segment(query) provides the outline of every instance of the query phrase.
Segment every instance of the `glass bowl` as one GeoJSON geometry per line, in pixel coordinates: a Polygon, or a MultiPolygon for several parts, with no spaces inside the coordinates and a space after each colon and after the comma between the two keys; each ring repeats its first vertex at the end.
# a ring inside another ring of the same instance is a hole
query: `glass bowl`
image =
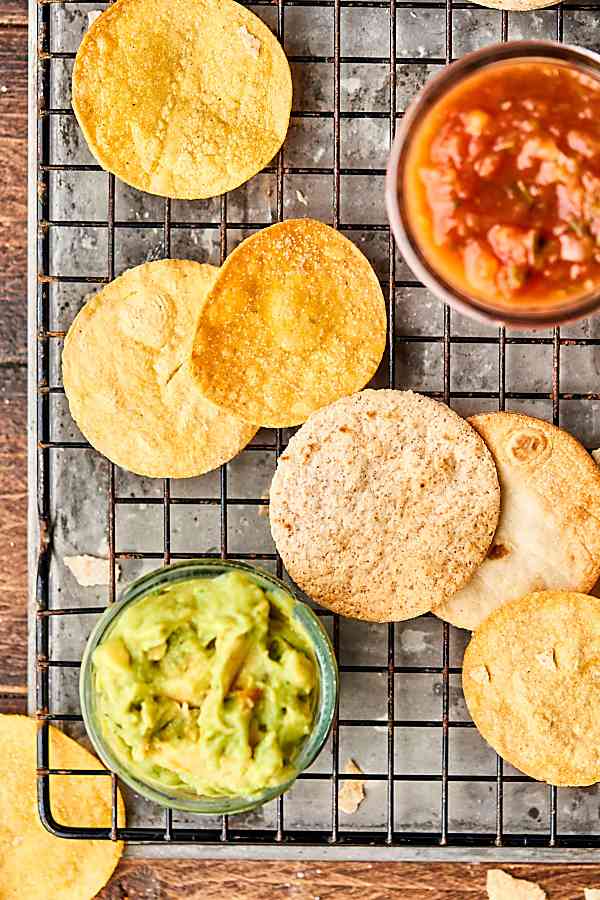
{"type": "Polygon", "coordinates": [[[490,323],[525,329],[539,329],[561,324],[592,314],[600,308],[600,292],[597,288],[593,292],[550,305],[538,306],[495,304],[471,296],[445,280],[425,256],[418,243],[410,222],[402,188],[405,180],[406,166],[412,139],[417,133],[426,116],[449,91],[482,69],[503,62],[524,62],[542,61],[572,66],[587,75],[600,79],[600,55],[592,51],[551,41],[513,41],[505,43],[494,44],[468,54],[446,67],[437,75],[430,79],[408,107],[397,131],[387,166],[385,193],[388,216],[392,230],[404,259],[415,275],[438,298],[460,312],[490,323]]]}
{"type": "Polygon", "coordinates": [[[289,587],[272,575],[244,563],[215,560],[191,560],[154,571],[133,582],[123,590],[118,601],[105,611],[95,626],[88,640],[82,660],[80,679],[80,699],[83,718],[91,742],[97,754],[106,766],[113,771],[131,788],[143,797],[170,808],[205,814],[232,814],[254,809],[278,796],[290,787],[299,773],[310,766],[322,748],[328,736],[336,709],[338,693],[338,671],[334,652],[328,635],[317,616],[304,602],[300,601],[289,587]],[[287,782],[267,789],[251,796],[239,797],[202,797],[190,790],[180,789],[169,790],[144,781],[127,769],[123,762],[113,751],[104,738],[97,715],[92,656],[95,649],[109,634],[124,609],[164,585],[196,578],[212,578],[230,571],[242,571],[264,589],[278,589],[286,593],[294,602],[293,614],[303,626],[311,642],[318,671],[318,694],[312,730],[303,743],[294,762],[295,776],[287,782]]]}

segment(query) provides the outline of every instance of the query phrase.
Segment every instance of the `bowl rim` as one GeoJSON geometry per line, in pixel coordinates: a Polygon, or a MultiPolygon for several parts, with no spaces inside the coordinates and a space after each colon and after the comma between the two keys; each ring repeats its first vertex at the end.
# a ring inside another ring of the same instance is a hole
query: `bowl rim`
{"type": "Polygon", "coordinates": [[[402,207],[399,185],[403,179],[403,168],[411,141],[420,122],[436,102],[455,86],[481,69],[503,62],[553,61],[571,65],[600,80],[600,53],[586,48],[550,40],[515,40],[492,44],[466,54],[443,68],[427,82],[409,104],[397,129],[388,159],[385,178],[385,203],[390,226],[403,257],[414,274],[436,297],[461,313],[484,322],[511,328],[540,329],[562,325],[592,314],[600,308],[600,287],[590,293],[555,308],[525,308],[521,309],[495,305],[468,295],[445,280],[426,259],[417,242],[402,207]]]}
{"type": "Polygon", "coordinates": [[[198,558],[175,563],[146,573],[123,588],[117,600],[104,611],[94,626],[87,640],[80,667],[79,692],[82,716],[89,739],[102,762],[136,793],[164,807],[206,815],[236,814],[254,809],[279,796],[293,784],[300,773],[310,766],[322,749],[330,732],[337,708],[339,689],[339,676],[336,658],[330,638],[319,618],[291,587],[275,576],[257,567],[235,560],[205,560],[198,558]],[[168,789],[146,782],[130,771],[105,741],[95,714],[92,657],[94,651],[126,608],[151,593],[162,585],[199,578],[212,578],[230,571],[243,571],[264,589],[281,589],[294,601],[293,614],[307,631],[317,663],[319,692],[313,727],[304,742],[295,761],[295,775],[286,782],[245,797],[202,797],[191,792],[171,793],[168,789]]]}

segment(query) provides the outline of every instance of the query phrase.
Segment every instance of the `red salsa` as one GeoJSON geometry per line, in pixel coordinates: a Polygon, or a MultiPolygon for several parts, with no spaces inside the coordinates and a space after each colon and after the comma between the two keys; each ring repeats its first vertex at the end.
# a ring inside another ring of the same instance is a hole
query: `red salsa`
{"type": "Polygon", "coordinates": [[[541,305],[579,297],[600,288],[600,82],[568,65],[541,61],[497,63],[466,79],[442,98],[426,116],[411,143],[405,171],[404,198],[414,236],[431,266],[444,278],[465,293],[487,301],[506,304],[541,305]]]}

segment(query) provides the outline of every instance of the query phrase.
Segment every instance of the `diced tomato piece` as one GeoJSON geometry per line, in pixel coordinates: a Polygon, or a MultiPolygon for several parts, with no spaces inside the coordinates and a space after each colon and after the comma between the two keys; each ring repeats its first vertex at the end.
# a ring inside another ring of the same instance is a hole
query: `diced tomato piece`
{"type": "Polygon", "coordinates": [[[464,131],[456,132],[456,120],[447,123],[440,131],[432,143],[431,148],[431,158],[433,162],[447,166],[451,164],[457,169],[461,168],[468,154],[468,147],[469,137],[464,131]]]}
{"type": "Polygon", "coordinates": [[[460,117],[464,125],[465,130],[470,136],[478,137],[482,135],[486,128],[492,120],[490,115],[484,111],[476,109],[462,113],[460,117]]]}
{"type": "Polygon", "coordinates": [[[585,236],[579,236],[567,232],[559,237],[562,259],[566,261],[579,263],[591,259],[593,247],[591,240],[585,236]]]}
{"type": "Polygon", "coordinates": [[[530,169],[537,162],[541,162],[536,180],[541,184],[550,184],[558,182],[566,182],[577,170],[577,163],[562,152],[551,138],[540,135],[537,135],[526,140],[517,159],[517,167],[522,170],[530,169]]]}
{"type": "Polygon", "coordinates": [[[575,185],[570,185],[558,184],[556,187],[556,194],[558,205],[558,214],[560,219],[567,221],[574,219],[580,219],[583,214],[583,192],[582,188],[575,185]]]}
{"type": "Polygon", "coordinates": [[[575,130],[570,130],[567,135],[567,143],[571,149],[590,159],[594,157],[600,153],[600,142],[583,132],[575,130]]]}
{"type": "Polygon", "coordinates": [[[535,229],[526,229],[514,226],[494,225],[488,232],[487,237],[495,255],[505,264],[527,267],[535,263],[536,245],[539,236],[535,229]]]}
{"type": "Polygon", "coordinates": [[[485,178],[492,176],[497,172],[501,164],[501,158],[497,153],[492,153],[484,156],[477,160],[474,164],[475,170],[480,177],[485,178]]]}
{"type": "Polygon", "coordinates": [[[419,175],[426,189],[427,199],[432,214],[434,239],[437,244],[442,244],[457,223],[454,215],[457,205],[456,182],[456,174],[453,170],[441,171],[437,169],[429,169],[423,168],[419,170],[419,175]]]}
{"type": "Polygon", "coordinates": [[[477,290],[488,292],[496,287],[496,278],[500,267],[498,261],[491,252],[487,250],[481,241],[469,241],[463,251],[463,259],[467,281],[477,290]]]}

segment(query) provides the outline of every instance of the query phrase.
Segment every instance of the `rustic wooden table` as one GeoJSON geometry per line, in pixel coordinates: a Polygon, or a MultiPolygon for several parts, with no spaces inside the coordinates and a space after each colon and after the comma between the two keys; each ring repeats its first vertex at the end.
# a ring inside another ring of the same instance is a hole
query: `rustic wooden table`
{"type": "MultiPolygon", "coordinates": [[[[0,711],[26,713],[26,647],[26,139],[27,91],[27,0],[0,0],[0,151],[1,167],[0,238],[0,269],[2,276],[0,319],[0,544],[4,549],[4,564],[0,569],[0,711]]],[[[101,896],[105,900],[176,898],[222,898],[228,900],[264,900],[288,896],[297,900],[384,900],[395,897],[404,900],[453,900],[485,897],[485,866],[449,864],[429,865],[400,864],[174,861],[124,861],[101,896]]],[[[600,866],[505,866],[518,876],[537,880],[549,893],[550,900],[575,900],[583,897],[583,886],[600,886],[600,866]]]]}

